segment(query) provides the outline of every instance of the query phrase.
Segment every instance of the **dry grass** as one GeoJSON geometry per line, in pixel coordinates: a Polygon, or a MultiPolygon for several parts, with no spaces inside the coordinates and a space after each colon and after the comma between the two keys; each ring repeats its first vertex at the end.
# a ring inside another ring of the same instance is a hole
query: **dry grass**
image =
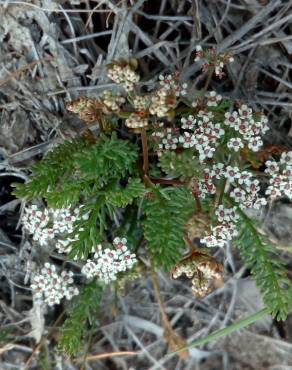
{"type": "MultiPolygon", "coordinates": [[[[41,261],[42,255],[16,228],[20,216],[19,202],[9,195],[11,181],[24,181],[29,173],[28,168],[52,146],[66,138],[75,136],[84,129],[82,123],[65,110],[65,103],[81,95],[94,96],[113,86],[104,74],[104,65],[115,59],[133,57],[139,59],[142,76],[141,86],[146,90],[154,85],[157,74],[177,70],[181,71],[182,78],[190,84],[192,92],[201,87],[206,77],[201,73],[199,65],[193,62],[195,45],[216,46],[219,51],[233,51],[236,60],[228,69],[226,79],[213,79],[209,86],[224,95],[247,102],[258,110],[263,110],[268,114],[272,130],[267,138],[268,142],[291,147],[292,127],[291,123],[292,101],[291,91],[292,17],[292,0],[120,0],[74,0],[68,1],[36,0],[32,2],[0,0],[0,197],[0,319],[1,327],[0,369],[60,369],[187,370],[239,370],[248,369],[279,370],[292,368],[291,323],[275,325],[269,318],[250,329],[200,349],[191,350],[188,360],[166,355],[164,332],[150,278],[134,284],[124,296],[119,295],[115,309],[111,310],[113,297],[111,291],[106,295],[104,304],[108,307],[99,319],[100,326],[92,334],[93,341],[88,343],[87,354],[76,354],[78,361],[71,360],[52,350],[59,333],[50,327],[61,312],[47,311],[32,302],[28,283],[35,261],[41,261]],[[46,334],[50,334],[40,347],[32,340],[46,334]],[[102,359],[100,355],[108,352],[123,355],[102,359]]],[[[218,252],[218,257],[225,262],[227,283],[204,300],[195,300],[188,286],[160,275],[159,282],[166,312],[174,329],[189,342],[262,307],[257,289],[252,282],[243,278],[249,274],[242,267],[235,251],[229,247],[224,251],[218,252]]],[[[279,239],[284,235],[283,245],[291,241],[291,207],[286,204],[280,233],[273,221],[273,235],[279,239]]],[[[272,212],[273,220],[279,217],[272,212]]],[[[269,228],[270,217],[265,224],[269,228]]]]}

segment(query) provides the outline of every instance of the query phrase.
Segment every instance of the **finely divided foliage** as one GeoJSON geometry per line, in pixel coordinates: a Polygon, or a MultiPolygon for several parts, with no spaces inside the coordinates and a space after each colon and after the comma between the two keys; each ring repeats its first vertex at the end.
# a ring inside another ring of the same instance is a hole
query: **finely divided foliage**
{"type": "Polygon", "coordinates": [[[189,191],[184,188],[169,188],[167,189],[157,189],[153,190],[152,199],[146,200],[145,209],[146,218],[144,222],[144,233],[148,243],[148,247],[153,254],[158,265],[168,270],[178,261],[182,255],[182,251],[184,248],[183,238],[184,234],[184,228],[194,209],[194,201],[189,191]]]}
{"type": "MultiPolygon", "coordinates": [[[[158,88],[146,95],[142,95],[137,86],[140,76],[137,70],[137,62],[124,60],[108,65],[108,76],[125,91],[121,95],[108,90],[98,99],[81,98],[67,107],[88,124],[99,122],[100,134],[96,137],[84,136],[61,144],[48,153],[39,164],[33,167],[30,182],[16,185],[16,195],[34,204],[27,206],[23,219],[24,230],[42,247],[67,254],[81,273],[81,295],[77,297],[65,323],[60,346],[71,355],[77,352],[86,333],[86,325],[92,322],[105,286],[112,285],[117,289],[127,281],[140,276],[144,267],[149,267],[144,256],[151,262],[152,269],[159,268],[174,271],[173,278],[184,274],[192,278],[193,292],[199,298],[212,292],[214,279],[222,279],[222,266],[208,253],[197,248],[190,232],[191,224],[201,224],[198,238],[203,246],[224,248],[228,242],[234,240],[263,294],[264,302],[273,316],[283,320],[287,316],[291,302],[291,284],[275,247],[255,226],[255,222],[246,215],[246,209],[260,209],[278,197],[292,198],[292,154],[288,151],[264,160],[265,152],[262,138],[269,128],[267,118],[244,104],[236,104],[214,91],[201,91],[189,98],[187,84],[181,81],[178,72],[158,77],[158,88]],[[260,173],[254,163],[259,163],[265,170],[260,173]],[[124,230],[129,230],[129,236],[124,235],[124,230]],[[185,250],[191,254],[184,256],[185,250]]],[[[60,272],[49,262],[32,277],[33,295],[49,305],[58,304],[63,297],[70,299],[79,291],[73,287],[73,272],[60,272]]],[[[212,49],[205,52],[198,46],[196,60],[204,59],[203,68],[222,79],[224,65],[234,60],[230,54],[218,54],[212,49]]]]}

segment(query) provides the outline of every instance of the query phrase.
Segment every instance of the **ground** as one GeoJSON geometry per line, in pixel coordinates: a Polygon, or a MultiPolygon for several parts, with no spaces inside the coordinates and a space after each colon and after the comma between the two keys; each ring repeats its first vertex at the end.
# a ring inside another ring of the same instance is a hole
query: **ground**
{"type": "MultiPolygon", "coordinates": [[[[232,51],[235,61],[226,68],[226,76],[222,79],[212,78],[209,87],[238,101],[245,102],[268,115],[271,130],[265,139],[267,144],[291,148],[292,142],[291,108],[292,0],[120,0],[70,0],[66,1],[38,0],[30,1],[0,1],[0,267],[0,369],[95,369],[240,370],[277,370],[292,369],[292,321],[290,316],[286,322],[275,322],[269,317],[248,328],[202,347],[191,349],[189,358],[183,359],[167,353],[158,305],[155,299],[150,278],[133,284],[122,295],[118,295],[115,307],[109,304],[113,298],[110,292],[104,297],[104,304],[111,308],[102,313],[94,336],[96,340],[88,345],[86,363],[82,354],[74,360],[60,354],[54,348],[58,338],[58,330],[52,330],[64,307],[48,311],[33,302],[29,285],[30,273],[42,256],[33,243],[20,231],[19,220],[22,209],[20,202],[11,195],[11,183],[25,181],[29,174],[29,168],[53,146],[84,131],[85,125],[66,110],[66,104],[80,96],[96,97],[100,92],[113,86],[105,74],[104,66],[112,60],[131,57],[139,60],[143,86],[147,90],[155,85],[155,78],[158,74],[179,70],[182,80],[189,83],[190,93],[201,87],[205,78],[194,58],[196,45],[213,46],[220,52],[232,51]],[[134,353],[100,360],[95,354],[130,350],[134,353]]],[[[173,328],[189,342],[208,334],[264,307],[259,292],[252,279],[248,270],[244,268],[236,250],[231,247],[215,253],[225,266],[225,284],[203,300],[195,299],[189,286],[161,273],[159,277],[162,298],[173,328]]],[[[264,228],[276,242],[279,251],[291,267],[292,219],[291,203],[279,201],[270,208],[269,212],[255,215],[263,221],[264,228]]]]}

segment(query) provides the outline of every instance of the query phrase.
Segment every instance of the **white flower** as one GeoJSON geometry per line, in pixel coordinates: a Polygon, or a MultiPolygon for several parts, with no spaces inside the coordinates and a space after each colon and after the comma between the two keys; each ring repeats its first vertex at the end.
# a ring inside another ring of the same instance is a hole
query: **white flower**
{"type": "Polygon", "coordinates": [[[240,173],[240,177],[238,179],[238,183],[241,185],[246,184],[247,186],[250,182],[251,176],[252,178],[252,173],[251,173],[247,171],[243,171],[240,173]]]}
{"type": "Polygon", "coordinates": [[[207,147],[201,148],[199,150],[199,161],[201,161],[201,162],[208,158],[212,158],[214,154],[215,150],[216,149],[208,146],[207,147]]]}
{"type": "Polygon", "coordinates": [[[206,244],[207,247],[223,247],[225,243],[223,242],[225,241],[216,238],[215,236],[211,235],[209,236],[207,236],[201,239],[200,241],[202,244],[206,244]]]}
{"type": "Polygon", "coordinates": [[[237,152],[238,151],[242,148],[244,147],[244,145],[241,139],[239,138],[232,138],[228,141],[227,146],[228,148],[237,152]]]}
{"type": "Polygon", "coordinates": [[[252,136],[251,133],[249,129],[249,123],[246,121],[242,120],[238,120],[233,126],[236,131],[237,131],[247,140],[252,136]]]}
{"type": "Polygon", "coordinates": [[[246,198],[246,194],[245,191],[237,187],[235,188],[231,191],[230,196],[231,197],[237,202],[240,203],[240,202],[244,202],[245,198],[246,198]]]}
{"type": "Polygon", "coordinates": [[[202,49],[201,45],[197,45],[196,48],[196,54],[195,61],[197,61],[201,59],[204,55],[203,49],[202,49]]]}
{"type": "Polygon", "coordinates": [[[252,193],[258,193],[260,189],[259,182],[259,180],[255,179],[254,180],[250,180],[246,182],[246,188],[247,192],[252,193]]]}
{"type": "Polygon", "coordinates": [[[281,154],[280,161],[281,164],[290,165],[292,166],[292,151],[288,151],[290,152],[284,152],[281,154]]]}
{"type": "Polygon", "coordinates": [[[215,212],[215,214],[217,217],[218,221],[222,223],[223,222],[237,221],[238,217],[234,208],[227,208],[223,206],[222,204],[218,206],[215,212]]]}
{"type": "Polygon", "coordinates": [[[139,115],[135,113],[131,113],[129,117],[125,120],[125,125],[129,128],[135,129],[139,128],[143,128],[148,126],[148,120],[145,118],[140,117],[139,115]]]}
{"type": "Polygon", "coordinates": [[[173,77],[172,75],[168,75],[162,76],[164,75],[159,75],[160,84],[163,88],[167,90],[171,90],[174,82],[173,77]]]}
{"type": "Polygon", "coordinates": [[[212,170],[212,174],[215,178],[219,180],[224,174],[224,164],[222,163],[217,163],[213,165],[212,170]]]}
{"type": "Polygon", "coordinates": [[[184,135],[179,137],[179,142],[182,143],[184,148],[190,148],[194,146],[196,142],[195,136],[194,135],[189,133],[190,132],[184,132],[184,135]]]}
{"type": "Polygon", "coordinates": [[[204,122],[210,121],[213,117],[214,119],[214,115],[213,112],[208,112],[201,110],[200,110],[197,115],[198,117],[203,119],[204,122]]]}
{"type": "Polygon", "coordinates": [[[233,223],[229,222],[230,223],[225,223],[212,228],[212,235],[214,235],[217,239],[221,239],[231,241],[234,236],[235,236],[237,232],[233,223]]]}
{"type": "Polygon", "coordinates": [[[139,81],[140,77],[129,65],[122,66],[115,64],[113,64],[113,65],[109,67],[107,73],[108,77],[118,84],[120,84],[124,87],[126,91],[131,91],[134,89],[134,85],[139,81]]]}
{"type": "Polygon", "coordinates": [[[163,144],[165,149],[171,149],[173,150],[177,148],[178,139],[177,138],[172,136],[173,135],[169,133],[169,134],[165,135],[167,136],[162,140],[162,144],[163,144]]]}
{"type": "Polygon", "coordinates": [[[262,198],[256,198],[254,202],[253,203],[253,208],[259,210],[261,207],[266,205],[267,204],[267,200],[266,199],[261,197],[262,198]]]}
{"type": "Polygon", "coordinates": [[[73,282],[73,272],[62,271],[61,275],[57,274],[55,266],[49,263],[45,263],[44,267],[42,268],[40,273],[35,275],[32,280],[31,287],[36,298],[43,300],[45,304],[52,306],[60,303],[61,299],[65,297],[65,298],[69,300],[75,295],[79,294],[78,288],[72,286],[73,282]]]}
{"type": "Polygon", "coordinates": [[[157,117],[163,117],[168,115],[169,110],[173,108],[175,103],[176,102],[170,103],[168,99],[169,91],[164,88],[163,88],[159,90],[158,90],[155,95],[151,97],[151,103],[149,109],[150,114],[155,115],[159,116],[157,117]]]}
{"type": "Polygon", "coordinates": [[[142,111],[146,110],[149,104],[149,100],[147,96],[140,96],[136,95],[133,99],[132,103],[133,103],[134,108],[140,111],[142,111]]]}
{"type": "Polygon", "coordinates": [[[245,119],[253,118],[252,117],[252,109],[248,107],[246,106],[248,105],[242,105],[238,110],[240,118],[245,119]]]}
{"type": "Polygon", "coordinates": [[[222,72],[224,67],[224,63],[221,61],[217,61],[215,65],[215,75],[216,75],[220,78],[225,74],[222,72]]]}
{"type": "Polygon", "coordinates": [[[280,185],[280,189],[285,196],[290,200],[292,200],[292,180],[288,181],[290,182],[283,183],[280,185]]]}
{"type": "Polygon", "coordinates": [[[212,137],[219,138],[223,136],[224,136],[225,132],[225,130],[220,127],[222,126],[218,123],[214,125],[212,126],[214,127],[211,126],[210,134],[212,137]]]}
{"type": "Polygon", "coordinates": [[[101,99],[101,100],[105,106],[103,110],[105,112],[103,113],[108,113],[108,109],[110,111],[117,112],[120,110],[120,106],[126,101],[124,97],[122,97],[119,93],[115,93],[109,90],[104,91],[102,98],[101,99]]]}
{"type": "Polygon", "coordinates": [[[226,112],[225,115],[225,119],[224,123],[229,126],[232,127],[237,127],[239,122],[239,120],[238,113],[235,111],[231,113],[230,112],[226,112]]]}
{"type": "Polygon", "coordinates": [[[248,143],[248,148],[255,152],[259,151],[260,147],[263,145],[263,141],[262,141],[261,137],[257,136],[253,137],[252,137],[248,143]]]}
{"type": "Polygon", "coordinates": [[[225,172],[225,177],[230,181],[232,182],[237,179],[240,178],[240,174],[239,169],[238,167],[227,166],[225,172]]]}
{"type": "Polygon", "coordinates": [[[286,168],[284,168],[282,172],[283,176],[285,176],[287,178],[292,178],[292,166],[288,165],[287,164],[286,168]]]}
{"type": "Polygon", "coordinates": [[[187,83],[180,84],[178,80],[178,75],[175,73],[174,75],[168,74],[170,75],[162,76],[164,75],[159,75],[160,85],[161,85],[163,89],[171,91],[177,96],[179,97],[180,96],[186,95],[187,91],[186,90],[188,86],[187,83]]]}
{"type": "Polygon", "coordinates": [[[212,92],[209,92],[207,103],[207,106],[217,106],[220,101],[222,100],[222,96],[220,95],[216,95],[218,94],[214,91],[210,91],[212,92]]]}
{"type": "Polygon", "coordinates": [[[277,188],[273,186],[269,186],[266,191],[265,194],[269,196],[272,200],[276,199],[282,196],[282,195],[281,191],[277,188]]]}
{"type": "Polygon", "coordinates": [[[180,126],[184,129],[188,129],[192,130],[195,126],[196,120],[192,115],[189,115],[188,118],[183,118],[185,117],[181,118],[181,119],[182,126],[180,126]]]}
{"type": "Polygon", "coordinates": [[[135,263],[137,262],[136,255],[129,251],[126,245],[127,241],[126,238],[118,238],[118,237],[114,239],[113,244],[114,249],[107,248],[103,250],[101,245],[98,246],[98,250],[94,256],[94,260],[89,259],[83,267],[81,271],[88,279],[92,278],[96,276],[102,281],[107,284],[111,282],[116,280],[118,273],[123,272],[127,270],[132,268],[135,263]]]}
{"type": "Polygon", "coordinates": [[[68,237],[69,234],[73,233],[75,222],[82,219],[84,220],[88,219],[88,214],[81,214],[82,206],[74,208],[70,207],[61,209],[45,209],[42,211],[35,205],[26,207],[22,221],[23,227],[28,233],[32,235],[33,240],[37,242],[42,246],[46,246],[54,239],[56,239],[56,247],[59,253],[69,253],[71,249],[70,244],[78,239],[77,235],[68,237]]]}
{"type": "Polygon", "coordinates": [[[198,137],[196,137],[197,143],[195,146],[198,151],[203,150],[207,145],[208,147],[208,144],[209,140],[207,136],[203,135],[198,135],[198,137]]]}

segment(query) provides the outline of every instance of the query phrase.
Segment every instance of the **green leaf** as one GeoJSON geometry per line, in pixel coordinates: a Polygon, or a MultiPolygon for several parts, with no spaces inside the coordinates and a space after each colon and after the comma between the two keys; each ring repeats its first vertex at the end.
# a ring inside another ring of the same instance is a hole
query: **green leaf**
{"type": "Polygon", "coordinates": [[[66,141],[55,148],[51,151],[38,163],[32,167],[32,175],[30,181],[25,184],[14,184],[15,189],[13,194],[20,198],[23,198],[27,200],[31,200],[36,198],[45,197],[49,191],[55,191],[61,177],[69,179],[74,169],[74,162],[72,154],[82,150],[89,145],[88,141],[84,138],[78,138],[70,141],[66,141]]]}
{"type": "Polygon", "coordinates": [[[144,233],[147,240],[149,248],[157,265],[169,270],[180,258],[185,245],[183,238],[184,236],[184,227],[194,211],[194,200],[188,189],[184,188],[169,188],[164,189],[154,188],[153,194],[151,194],[152,198],[145,201],[145,208],[146,218],[144,221],[144,233]]]}
{"type": "Polygon", "coordinates": [[[194,158],[194,152],[191,150],[186,150],[181,153],[177,153],[173,151],[165,151],[159,159],[159,165],[164,172],[168,175],[174,177],[179,177],[183,179],[190,179],[194,177],[198,178],[202,178],[202,167],[199,163],[197,158],[194,158]]]}
{"type": "Polygon", "coordinates": [[[121,207],[125,207],[133,202],[135,198],[140,198],[145,194],[146,190],[144,185],[139,178],[130,178],[128,184],[124,187],[120,186],[119,184],[115,184],[112,189],[105,192],[106,200],[114,206],[121,207]]]}
{"type": "Polygon", "coordinates": [[[53,208],[60,208],[67,207],[70,205],[72,206],[78,203],[80,199],[81,195],[84,190],[84,184],[83,184],[76,182],[66,183],[61,187],[61,185],[59,191],[50,191],[46,193],[46,198],[49,206],[53,208]]]}
{"type": "Polygon", "coordinates": [[[81,153],[77,153],[75,156],[76,163],[80,172],[80,176],[86,180],[90,180],[94,179],[100,188],[113,179],[120,179],[126,175],[134,172],[134,165],[138,158],[138,147],[135,145],[127,141],[118,139],[114,133],[110,138],[103,136],[95,145],[88,148],[81,153]]]}
{"type": "Polygon", "coordinates": [[[73,237],[78,236],[78,239],[70,245],[72,249],[70,253],[71,258],[77,257],[82,258],[87,258],[96,246],[101,243],[103,239],[104,233],[108,226],[106,220],[108,213],[108,209],[105,203],[105,197],[101,195],[96,198],[94,202],[91,202],[84,205],[81,210],[81,215],[88,215],[88,218],[77,221],[74,225],[74,230],[73,237]]]}
{"type": "Polygon", "coordinates": [[[169,355],[178,353],[196,347],[203,345],[216,340],[248,326],[262,319],[267,315],[269,314],[269,309],[265,308],[245,318],[225,328],[219,330],[212,333],[206,337],[205,338],[199,339],[180,349],[174,352],[170,353],[169,354],[169,355]]]}
{"type": "Polygon", "coordinates": [[[283,261],[278,257],[276,247],[269,241],[267,237],[258,231],[251,220],[238,207],[238,212],[241,218],[241,232],[238,238],[237,244],[245,264],[250,269],[263,296],[263,299],[272,316],[279,320],[285,320],[292,306],[292,287],[291,282],[287,276],[287,270],[283,261]]]}
{"type": "Polygon", "coordinates": [[[136,169],[136,161],[138,157],[138,147],[135,145],[124,140],[118,139],[116,135],[112,134],[110,138],[106,136],[102,136],[95,144],[89,143],[84,139],[78,139],[66,142],[57,147],[45,157],[36,165],[32,169],[33,174],[29,182],[25,184],[17,184],[15,191],[16,196],[30,200],[37,198],[45,198],[48,202],[50,206],[59,208],[78,203],[81,198],[84,203],[88,199],[92,199],[95,195],[97,190],[110,183],[119,181],[121,178],[126,177],[133,173],[136,169]]]}
{"type": "Polygon", "coordinates": [[[98,285],[95,280],[84,287],[79,296],[74,299],[72,307],[69,310],[68,316],[61,329],[61,338],[58,347],[60,350],[65,351],[68,355],[72,356],[82,349],[84,342],[84,338],[88,331],[89,326],[92,326],[97,317],[100,307],[103,289],[102,285],[98,285]]]}

